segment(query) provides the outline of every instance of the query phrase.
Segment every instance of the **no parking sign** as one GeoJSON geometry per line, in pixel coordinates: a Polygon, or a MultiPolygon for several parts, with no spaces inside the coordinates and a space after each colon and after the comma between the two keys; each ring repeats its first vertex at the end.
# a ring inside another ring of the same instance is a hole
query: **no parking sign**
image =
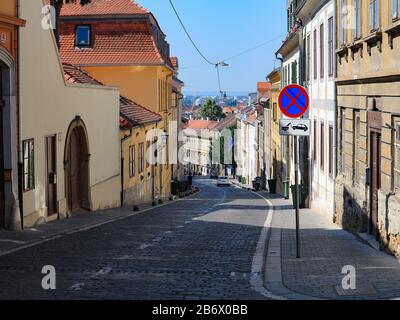
{"type": "Polygon", "coordinates": [[[308,93],[304,87],[295,84],[284,87],[281,92],[279,98],[279,106],[283,114],[290,118],[299,118],[305,114],[309,107],[309,101],[310,101],[308,93]]]}

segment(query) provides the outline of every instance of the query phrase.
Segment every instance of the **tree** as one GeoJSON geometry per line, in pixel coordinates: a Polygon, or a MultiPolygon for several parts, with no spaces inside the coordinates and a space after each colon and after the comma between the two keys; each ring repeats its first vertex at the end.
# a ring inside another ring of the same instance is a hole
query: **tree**
{"type": "Polygon", "coordinates": [[[61,10],[64,4],[72,3],[76,3],[79,1],[80,5],[83,6],[89,4],[92,0],[50,0],[50,5],[54,7],[55,11],[55,26],[54,33],[58,47],[60,47],[59,31],[60,29],[60,16],[61,10]]]}
{"type": "Polygon", "coordinates": [[[204,104],[201,109],[199,115],[204,118],[208,118],[209,120],[216,121],[220,120],[226,117],[226,116],[223,112],[222,108],[216,104],[215,100],[211,99],[208,99],[204,104]]]}

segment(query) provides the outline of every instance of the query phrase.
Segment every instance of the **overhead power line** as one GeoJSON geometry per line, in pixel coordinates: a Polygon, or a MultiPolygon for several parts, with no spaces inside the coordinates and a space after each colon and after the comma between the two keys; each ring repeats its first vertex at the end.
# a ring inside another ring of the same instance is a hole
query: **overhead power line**
{"type": "Polygon", "coordinates": [[[188,31],[183,22],[172,1],[173,0],[169,0],[169,2],[172,8],[182,27],[184,31],[194,47],[203,59],[209,64],[214,66],[218,64],[216,63],[214,63],[209,60],[202,52],[196,44],[191,36],[188,31]]]}
{"type": "Polygon", "coordinates": [[[236,58],[246,54],[250,52],[260,48],[277,40],[281,39],[286,35],[281,35],[279,36],[274,38],[260,44],[245,50],[238,53],[228,58],[223,60],[224,61],[228,61],[236,58]]]}
{"type": "MultiPolygon", "coordinates": [[[[277,40],[282,39],[286,36],[285,35],[281,35],[281,36],[276,37],[260,44],[250,48],[242,51],[226,59],[222,60],[223,61],[229,61],[244,55],[248,53],[258,49],[277,40]]],[[[181,67],[180,69],[183,70],[185,69],[200,68],[204,67],[209,66],[208,62],[207,64],[203,64],[194,66],[181,67]]]]}

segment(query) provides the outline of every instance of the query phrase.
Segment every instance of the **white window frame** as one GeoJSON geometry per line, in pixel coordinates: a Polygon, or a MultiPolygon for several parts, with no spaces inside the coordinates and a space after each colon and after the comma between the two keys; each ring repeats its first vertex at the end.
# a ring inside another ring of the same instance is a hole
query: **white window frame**
{"type": "Polygon", "coordinates": [[[348,13],[347,0],[342,0],[342,6],[341,11],[342,9],[341,16],[341,37],[340,42],[341,40],[341,45],[344,46],[347,44],[347,39],[348,17],[348,13]]]}
{"type": "Polygon", "coordinates": [[[400,19],[400,0],[392,0],[392,20],[396,20],[400,19]]]}
{"type": "Polygon", "coordinates": [[[362,0],[354,0],[354,30],[353,39],[356,40],[360,39],[362,36],[362,20],[361,22],[362,17],[361,12],[362,8],[361,3],[362,0]]]}
{"type": "Polygon", "coordinates": [[[380,29],[380,0],[370,0],[369,6],[370,24],[370,31],[373,32],[374,32],[380,29]]]}

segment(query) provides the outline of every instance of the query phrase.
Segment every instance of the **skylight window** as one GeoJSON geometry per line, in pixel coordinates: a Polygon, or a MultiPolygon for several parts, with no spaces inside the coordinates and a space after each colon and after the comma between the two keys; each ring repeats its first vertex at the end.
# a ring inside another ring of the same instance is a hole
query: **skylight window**
{"type": "Polygon", "coordinates": [[[76,40],[75,42],[76,46],[90,46],[91,44],[91,27],[89,26],[77,26],[76,29],[76,40]]]}

